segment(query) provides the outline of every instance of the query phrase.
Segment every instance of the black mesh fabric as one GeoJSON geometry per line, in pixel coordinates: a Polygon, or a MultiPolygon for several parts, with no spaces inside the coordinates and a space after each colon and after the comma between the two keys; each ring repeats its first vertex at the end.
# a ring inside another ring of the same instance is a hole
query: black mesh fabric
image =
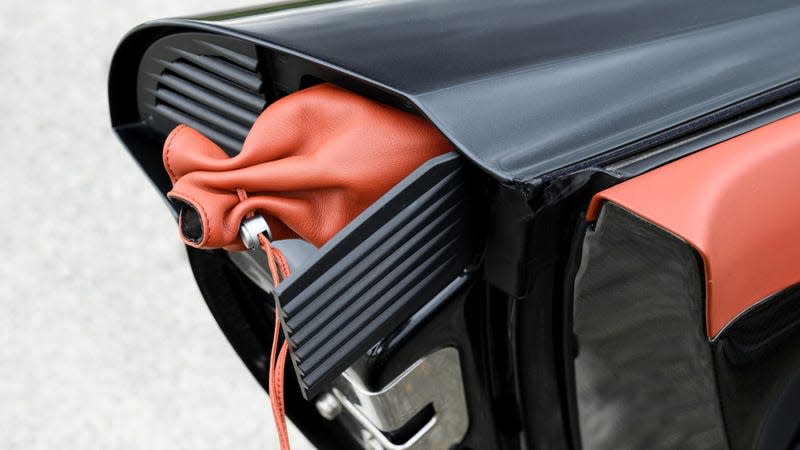
{"type": "Polygon", "coordinates": [[[580,265],[574,284],[574,332],[577,338],[578,352],[575,362],[575,378],[581,437],[584,449],[725,449],[727,444],[714,378],[711,350],[705,334],[704,282],[702,267],[694,250],[679,238],[615,205],[608,203],[602,209],[594,230],[588,231],[584,239],[580,265]]]}

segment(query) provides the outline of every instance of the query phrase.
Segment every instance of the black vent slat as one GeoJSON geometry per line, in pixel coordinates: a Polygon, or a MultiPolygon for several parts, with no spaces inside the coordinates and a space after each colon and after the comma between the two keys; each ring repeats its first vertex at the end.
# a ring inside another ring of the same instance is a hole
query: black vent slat
{"type": "MultiPolygon", "coordinates": [[[[326,321],[323,327],[325,331],[319,330],[315,333],[303,337],[292,334],[293,339],[299,342],[304,342],[303,347],[295,350],[296,357],[304,361],[299,366],[305,373],[317,367],[319,362],[325,359],[335,352],[336,348],[349,342],[359,331],[362,326],[370,322],[402,295],[402,290],[413,284],[422,274],[416,270],[406,273],[396,272],[390,272],[379,279],[370,287],[371,291],[368,295],[376,294],[374,300],[370,301],[360,298],[353,307],[344,309],[331,320],[326,321]]],[[[452,235],[452,226],[448,226],[446,230],[440,230],[432,240],[421,244],[417,241],[408,256],[424,263],[420,263],[417,269],[422,270],[429,265],[429,260],[437,260],[444,256],[440,252],[449,247],[452,239],[448,241],[444,236],[452,235]]]]}
{"type": "Polygon", "coordinates": [[[222,114],[230,117],[241,123],[248,125],[253,124],[259,115],[243,108],[215,94],[179,77],[169,74],[165,74],[158,79],[163,85],[169,87],[174,91],[213,109],[222,114]]]}
{"type": "MultiPolygon", "coordinates": [[[[362,255],[353,259],[354,265],[345,269],[357,276],[368,271],[383,270],[390,270],[394,263],[393,259],[408,252],[412,244],[421,238],[428,226],[437,225],[446,218],[441,213],[441,205],[450,201],[454,191],[447,192],[443,195],[439,192],[432,189],[420,198],[424,203],[420,205],[420,210],[412,210],[402,211],[393,222],[397,227],[387,231],[397,238],[396,243],[375,238],[365,240],[355,251],[362,255]],[[380,257],[387,254],[393,254],[390,259],[380,257]],[[430,217],[431,214],[440,214],[440,217],[430,217]],[[389,248],[392,243],[395,247],[389,248]]],[[[321,291],[305,292],[287,307],[286,313],[294,313],[293,326],[298,327],[296,337],[301,340],[306,338],[309,334],[317,331],[315,327],[306,325],[313,317],[317,323],[326,322],[339,311],[349,306],[348,299],[354,300],[360,297],[369,286],[364,286],[357,292],[349,292],[346,296],[344,289],[351,286],[336,278],[334,283],[321,283],[321,291]],[[308,304],[310,300],[322,296],[331,300],[317,303],[315,308],[308,304]]],[[[453,183],[455,177],[451,175],[443,181],[453,183]]]]}
{"type": "MultiPolygon", "coordinates": [[[[429,209],[441,213],[441,205],[449,201],[452,194],[449,188],[458,183],[458,174],[449,174],[439,181],[435,187],[419,196],[416,201],[420,206],[415,210],[408,209],[400,211],[394,219],[386,225],[385,233],[398,237],[402,240],[406,238],[406,229],[416,227],[423,221],[437,221],[427,217],[429,209]]],[[[343,306],[334,298],[341,294],[342,280],[330,274],[322,274],[314,284],[315,289],[308,289],[297,295],[293,302],[285,306],[285,312],[294,316],[292,323],[301,326],[305,325],[307,320],[318,317],[322,311],[311,306],[311,302],[316,304],[317,308],[338,309],[343,306]],[[315,300],[328,296],[331,301],[319,302],[315,300]]],[[[378,264],[377,256],[396,249],[387,247],[387,242],[376,235],[366,239],[351,251],[353,258],[339,263],[341,268],[357,276],[365,271],[370,270],[378,264]]]]}
{"type": "Polygon", "coordinates": [[[252,58],[245,55],[213,43],[201,40],[194,40],[194,42],[218,55],[222,56],[236,64],[252,72],[256,72],[258,67],[258,61],[256,58],[252,58]]]}
{"type": "Polygon", "coordinates": [[[248,127],[232,121],[206,108],[202,105],[175,92],[164,88],[160,88],[155,91],[154,95],[161,101],[170,105],[209,124],[213,123],[225,133],[243,141],[249,131],[248,127]]]}
{"type": "MultiPolygon", "coordinates": [[[[389,290],[397,281],[393,276],[392,269],[404,260],[415,255],[417,251],[424,248],[426,244],[418,234],[402,244],[397,250],[380,248],[375,252],[382,255],[390,254],[379,264],[375,265],[375,272],[379,273],[378,282],[374,285],[360,285],[356,293],[349,292],[345,294],[352,300],[344,305],[329,308],[311,323],[317,326],[302,327],[295,325],[298,330],[292,334],[297,341],[307,341],[306,347],[301,351],[297,352],[298,356],[304,357],[307,352],[314,351],[324,342],[317,327],[322,326],[331,329],[340,329],[348,325],[353,317],[341,312],[349,310],[353,313],[361,313],[356,309],[351,309],[352,305],[362,302],[362,296],[370,290],[374,291],[379,285],[383,285],[385,290],[389,290]]],[[[448,213],[434,223],[429,224],[423,232],[426,237],[432,227],[444,227],[436,235],[437,239],[442,235],[450,231],[456,222],[452,222],[448,213]],[[447,226],[442,224],[447,221],[447,226]]],[[[346,335],[344,331],[337,331],[337,337],[346,335]]]]}
{"type": "Polygon", "coordinates": [[[167,63],[167,69],[187,79],[222,95],[238,102],[246,108],[255,112],[261,112],[266,105],[266,100],[261,96],[253,92],[249,92],[235,85],[229,83],[196,67],[181,61],[175,61],[177,62],[167,63]]]}
{"type": "Polygon", "coordinates": [[[258,117],[269,104],[262,86],[273,83],[260,72],[261,62],[255,45],[238,39],[201,33],[179,33],[160,39],[149,47],[141,61],[138,74],[137,93],[139,108],[142,118],[155,130],[165,135],[182,123],[193,127],[220,146],[228,155],[233,156],[239,152],[247,135],[258,117]]]}
{"type": "MultiPolygon", "coordinates": [[[[400,313],[410,299],[426,295],[425,286],[429,285],[432,281],[446,274],[447,270],[446,266],[459,262],[456,258],[443,254],[448,248],[437,251],[437,258],[432,261],[434,268],[428,272],[422,269],[417,270],[408,290],[394,302],[388,303],[380,310],[380,314],[372,320],[376,323],[381,323],[388,317],[398,314],[410,315],[414,308],[408,308],[405,313],[400,313]]],[[[315,385],[328,377],[324,370],[326,365],[333,361],[339,361],[344,360],[349,350],[346,345],[339,345],[334,348],[332,353],[324,359],[320,359],[308,373],[304,381],[309,385],[315,385]]],[[[371,332],[370,327],[365,326],[368,322],[360,321],[358,325],[353,326],[359,331],[351,337],[351,341],[358,342],[367,339],[371,332]]]]}
{"type": "MultiPolygon", "coordinates": [[[[297,357],[304,360],[299,366],[305,373],[318,367],[319,363],[325,360],[341,346],[354,339],[363,327],[372,321],[401,296],[402,290],[417,283],[429,266],[437,267],[436,261],[449,258],[446,252],[454,242],[453,238],[448,241],[441,237],[448,235],[453,237],[453,226],[461,226],[460,222],[454,222],[434,236],[433,240],[422,243],[417,242],[411,249],[409,257],[425,261],[419,265],[418,270],[408,273],[389,272],[372,287],[378,294],[375,301],[367,302],[360,298],[358,303],[362,304],[364,309],[346,309],[344,314],[338,314],[323,327],[331,332],[314,333],[307,337],[303,348],[298,348],[295,352],[297,357]]],[[[294,340],[303,341],[301,337],[294,335],[294,340]]]]}
{"type": "Polygon", "coordinates": [[[219,59],[203,55],[199,55],[188,52],[184,50],[175,48],[173,51],[190,62],[199,67],[235,83],[249,90],[256,91],[260,91],[262,83],[260,79],[252,72],[246,71],[234,65],[225,62],[219,59]]]}
{"type": "Polygon", "coordinates": [[[242,142],[235,139],[216,130],[208,125],[185,113],[164,104],[149,105],[149,109],[166,117],[177,124],[185,124],[195,129],[218,144],[226,148],[237,150],[241,148],[242,142]]]}
{"type": "Polygon", "coordinates": [[[290,277],[278,286],[276,296],[280,309],[280,317],[303,395],[307,398],[313,398],[380,339],[391,332],[440,292],[465,281],[465,272],[474,254],[473,208],[468,200],[468,187],[459,156],[449,153],[428,161],[379,199],[319,250],[318,254],[304,265],[304,271],[290,277]]]}

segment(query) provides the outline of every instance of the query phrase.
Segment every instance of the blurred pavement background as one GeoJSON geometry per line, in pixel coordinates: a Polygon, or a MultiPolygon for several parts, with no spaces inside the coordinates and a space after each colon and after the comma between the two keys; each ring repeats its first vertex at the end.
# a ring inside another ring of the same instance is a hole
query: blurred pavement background
{"type": "MultiPolygon", "coordinates": [[[[107,109],[107,72],[113,50],[126,31],[145,20],[252,5],[253,0],[145,1],[3,1],[0,5],[0,141],[4,147],[0,164],[0,233],[3,237],[0,253],[0,449],[276,449],[270,409],[266,397],[224,338],[199,295],[168,211],[110,130],[107,109]]],[[[295,450],[312,448],[296,431],[290,436],[295,450]]]]}

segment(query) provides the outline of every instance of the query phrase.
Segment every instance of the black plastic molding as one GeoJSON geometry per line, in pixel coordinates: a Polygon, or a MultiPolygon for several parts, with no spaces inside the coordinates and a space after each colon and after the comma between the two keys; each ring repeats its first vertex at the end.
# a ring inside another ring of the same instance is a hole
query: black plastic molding
{"type": "Polygon", "coordinates": [[[466,271],[474,254],[474,221],[460,158],[454,154],[447,154],[428,161],[391,190],[321,248],[314,260],[283,282],[277,291],[283,327],[303,395],[311,399],[377,342],[405,321],[416,311],[466,271]]]}

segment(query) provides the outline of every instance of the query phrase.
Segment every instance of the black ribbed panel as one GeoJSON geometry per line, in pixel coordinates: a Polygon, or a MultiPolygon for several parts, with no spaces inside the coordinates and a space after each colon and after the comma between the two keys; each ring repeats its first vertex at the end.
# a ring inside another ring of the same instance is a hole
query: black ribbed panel
{"type": "Polygon", "coordinates": [[[448,154],[427,162],[364,212],[322,248],[315,259],[280,286],[278,294],[284,331],[290,346],[292,358],[305,396],[310,399],[361,356],[382,337],[389,333],[465,271],[473,254],[473,218],[459,156],[448,154]]]}
{"type": "Polygon", "coordinates": [[[144,56],[139,70],[138,93],[140,114],[148,124],[157,130],[166,133],[179,124],[184,123],[196,129],[220,145],[231,155],[238,153],[249,130],[260,113],[267,105],[255,46],[241,41],[212,35],[195,33],[184,33],[165,38],[152,45],[144,56]]]}

